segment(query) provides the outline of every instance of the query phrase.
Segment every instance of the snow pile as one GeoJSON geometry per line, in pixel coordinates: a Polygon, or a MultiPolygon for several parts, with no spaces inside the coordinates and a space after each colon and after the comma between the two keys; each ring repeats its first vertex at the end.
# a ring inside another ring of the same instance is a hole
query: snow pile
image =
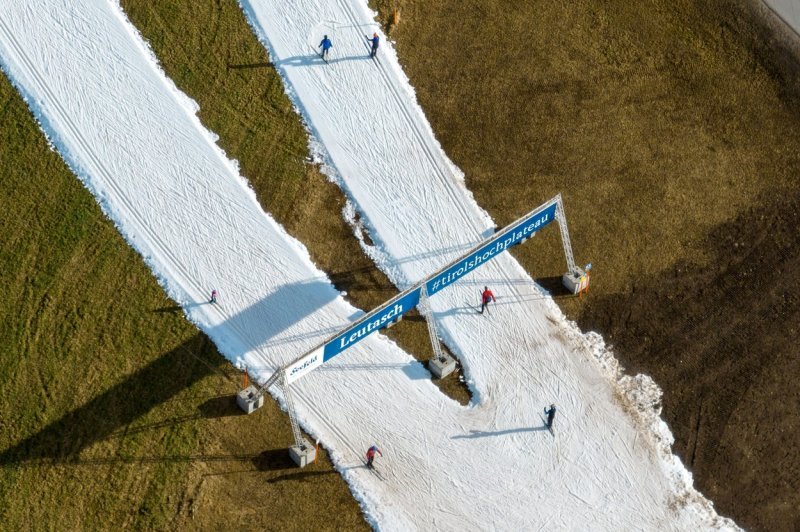
{"type": "Polygon", "coordinates": [[[670,506],[674,508],[686,508],[708,522],[713,528],[730,529],[738,529],[733,521],[719,516],[714,512],[713,504],[694,488],[692,476],[677,456],[672,453],[674,438],[668,426],[661,417],[662,410],[661,403],[663,392],[650,376],[642,374],[632,376],[624,374],[624,370],[614,355],[612,349],[606,346],[601,336],[594,332],[588,332],[584,337],[604,374],[615,383],[620,393],[620,400],[625,411],[640,425],[642,434],[653,444],[662,465],[665,474],[671,481],[674,492],[670,506]]]}

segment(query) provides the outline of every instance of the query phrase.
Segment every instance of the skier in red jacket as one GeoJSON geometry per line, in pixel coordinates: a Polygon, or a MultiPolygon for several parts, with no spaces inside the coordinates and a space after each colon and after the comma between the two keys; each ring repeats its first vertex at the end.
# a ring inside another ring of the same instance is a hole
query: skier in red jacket
{"type": "Polygon", "coordinates": [[[382,453],[379,448],[375,444],[368,449],[366,456],[367,456],[367,467],[373,468],[373,463],[376,453],[382,457],[382,453]]]}
{"type": "Polygon", "coordinates": [[[493,295],[492,291],[485,286],[481,296],[482,302],[480,313],[482,314],[487,307],[490,302],[496,302],[495,296],[493,295]]]}

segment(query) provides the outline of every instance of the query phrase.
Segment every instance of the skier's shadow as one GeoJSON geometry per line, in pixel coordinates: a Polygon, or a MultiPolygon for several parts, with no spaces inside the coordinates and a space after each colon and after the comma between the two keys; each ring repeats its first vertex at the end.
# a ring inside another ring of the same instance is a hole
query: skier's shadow
{"type": "Polygon", "coordinates": [[[452,436],[451,439],[471,439],[496,436],[501,436],[518,433],[535,432],[547,430],[547,426],[540,426],[538,427],[525,427],[514,429],[509,429],[498,431],[492,431],[470,430],[470,434],[452,436]]]}
{"type": "Polygon", "coordinates": [[[265,61],[267,62],[263,62],[240,64],[226,64],[226,69],[230,70],[233,69],[252,69],[259,68],[274,67],[273,63],[269,61],[265,61]]]}
{"type": "Polygon", "coordinates": [[[157,313],[176,313],[196,307],[206,304],[211,304],[208,301],[204,302],[189,303],[184,305],[171,305],[154,309],[153,308],[152,312],[157,313]]]}
{"type": "Polygon", "coordinates": [[[467,302],[464,303],[465,306],[459,307],[454,307],[446,311],[442,312],[437,312],[434,314],[435,318],[440,318],[453,316],[460,315],[471,315],[480,313],[480,305],[476,306],[472,306],[467,302]]]}
{"type": "Polygon", "coordinates": [[[326,63],[318,54],[312,54],[314,55],[294,56],[278,61],[274,63],[275,66],[294,67],[319,66],[324,66],[327,64],[331,64],[349,61],[361,61],[370,59],[369,55],[361,56],[353,56],[337,57],[329,58],[326,63]]]}

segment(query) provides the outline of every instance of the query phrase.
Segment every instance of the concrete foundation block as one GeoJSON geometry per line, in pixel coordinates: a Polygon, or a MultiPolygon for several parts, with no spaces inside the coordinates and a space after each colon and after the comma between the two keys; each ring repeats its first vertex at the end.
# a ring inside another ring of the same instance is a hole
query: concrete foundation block
{"type": "Polygon", "coordinates": [[[252,413],[264,404],[264,396],[259,394],[258,393],[258,389],[253,385],[251,385],[241,390],[237,394],[236,400],[239,407],[248,414],[252,413]]]}
{"type": "Polygon", "coordinates": [[[434,358],[429,360],[428,367],[432,374],[438,378],[443,378],[455,371],[456,367],[456,363],[455,359],[446,355],[441,358],[434,358]]]}
{"type": "Polygon", "coordinates": [[[583,269],[576,267],[573,271],[563,274],[562,281],[563,286],[573,294],[578,294],[579,291],[586,286],[587,281],[587,277],[583,269]]]}
{"type": "Polygon", "coordinates": [[[292,459],[301,469],[316,459],[316,448],[311,443],[304,439],[302,445],[298,446],[296,445],[289,448],[289,454],[292,459]]]}

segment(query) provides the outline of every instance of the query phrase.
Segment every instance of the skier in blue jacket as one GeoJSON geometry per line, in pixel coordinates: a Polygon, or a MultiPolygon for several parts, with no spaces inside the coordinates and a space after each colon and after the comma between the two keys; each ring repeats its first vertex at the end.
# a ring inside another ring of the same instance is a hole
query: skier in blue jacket
{"type": "Polygon", "coordinates": [[[325,35],[319,46],[322,50],[321,57],[326,60],[330,49],[332,47],[332,41],[327,37],[329,36],[325,35]]]}
{"type": "Polygon", "coordinates": [[[370,57],[375,57],[379,46],[380,39],[377,33],[373,33],[372,37],[365,36],[368,42],[371,42],[371,48],[370,57]]]}

